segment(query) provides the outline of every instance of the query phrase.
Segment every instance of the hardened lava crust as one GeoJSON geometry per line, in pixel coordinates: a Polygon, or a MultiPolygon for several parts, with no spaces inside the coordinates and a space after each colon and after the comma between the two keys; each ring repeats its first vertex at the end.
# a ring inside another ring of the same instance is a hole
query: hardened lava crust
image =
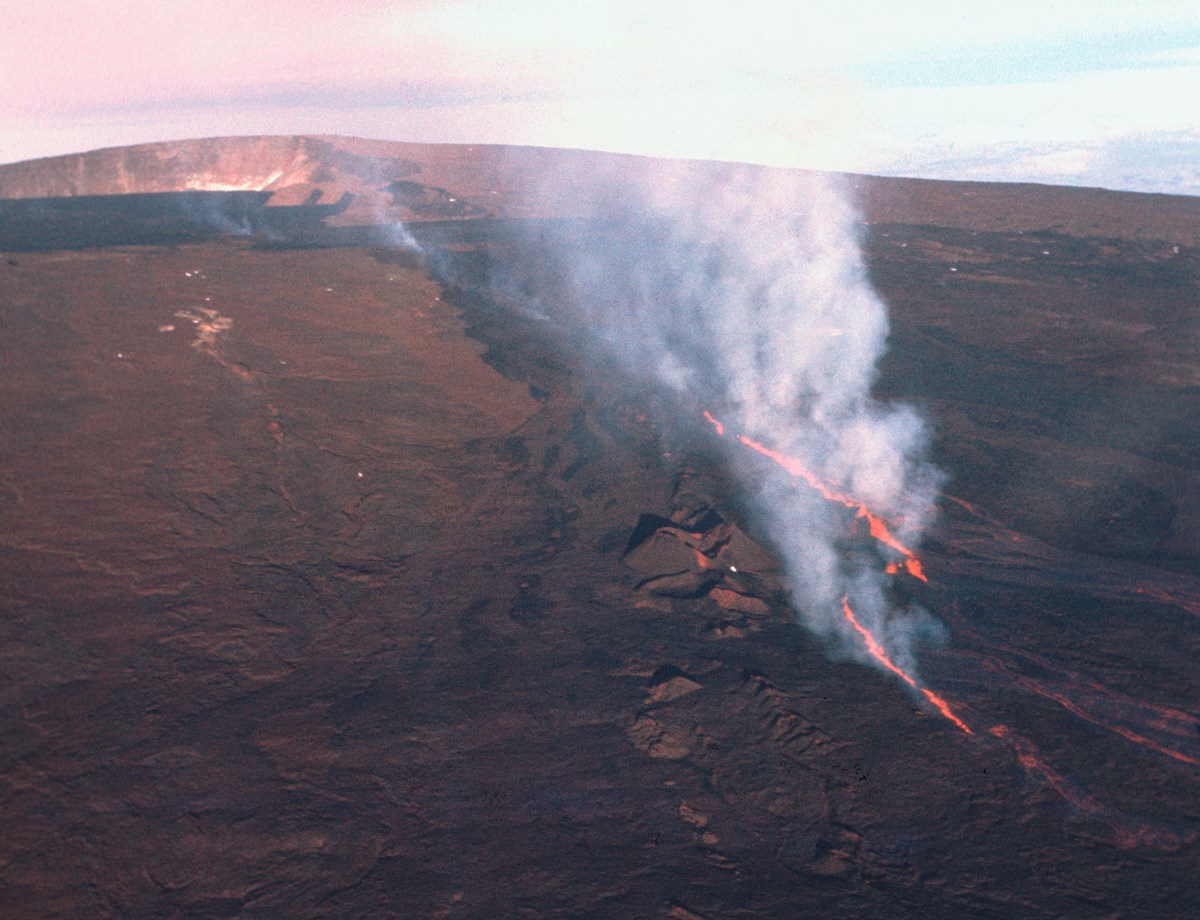
{"type": "MultiPolygon", "coordinates": [[[[652,395],[553,315],[562,292],[536,248],[547,225],[587,237],[611,232],[624,180],[652,161],[572,151],[419,145],[307,137],[217,139],[111,150],[0,167],[0,914],[10,918],[105,917],[1140,917],[1200,914],[1200,359],[1200,199],[1076,189],[850,177],[839,180],[862,214],[861,239],[870,281],[890,306],[890,338],[873,392],[920,408],[946,479],[936,522],[917,549],[923,578],[896,575],[895,603],[921,605],[942,628],[920,651],[920,680],[952,708],[961,728],[891,672],[834,654],[798,623],[781,566],[729,468],[728,440],[686,396],[652,395]],[[536,308],[488,282],[499,274],[544,280],[536,308]]],[[[876,553],[866,519],[846,508],[846,542],[876,553]]],[[[678,182],[731,169],[728,164],[680,164],[678,182]]]]}

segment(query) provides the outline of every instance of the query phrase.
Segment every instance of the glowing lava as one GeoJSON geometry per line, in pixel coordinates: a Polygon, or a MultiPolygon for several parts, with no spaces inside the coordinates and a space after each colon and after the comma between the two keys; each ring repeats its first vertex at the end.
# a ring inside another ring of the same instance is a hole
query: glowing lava
{"type": "Polygon", "coordinates": [[[940,713],[966,734],[973,734],[971,729],[953,713],[946,701],[932,691],[919,685],[914,678],[897,665],[890,657],[887,652],[870,631],[857,618],[849,604],[847,596],[842,598],[843,613],[846,619],[862,638],[870,654],[886,668],[895,674],[911,687],[923,694],[940,713]]]}
{"type": "MultiPolygon", "coordinates": [[[[918,558],[891,533],[885,521],[873,514],[863,502],[838,490],[831,484],[818,477],[796,459],[771,449],[743,435],[736,437],[740,443],[773,461],[794,477],[801,479],[826,499],[840,504],[855,511],[857,518],[867,520],[870,536],[904,556],[904,561],[887,566],[888,573],[896,573],[902,569],[921,581],[929,581],[918,558]]],[[[704,417],[714,428],[719,436],[725,436],[725,426],[708,412],[704,411],[704,417]]]]}
{"type": "MultiPolygon", "coordinates": [[[[1194,767],[1200,764],[1191,744],[1194,718],[1180,711],[1136,700],[1110,690],[1089,679],[1064,671],[1062,686],[1023,673],[983,654],[977,655],[984,664],[1024,689],[1054,701],[1079,719],[1108,730],[1141,747],[1194,767]],[[1150,735],[1167,735],[1159,740],[1150,735]]],[[[1145,822],[1108,807],[1045,761],[1031,742],[1011,731],[1007,726],[996,724],[988,732],[1011,748],[1024,769],[1041,777],[1072,809],[1110,825],[1115,845],[1125,848],[1148,846],[1174,850],[1185,841],[1173,830],[1145,822]]],[[[853,510],[858,518],[866,519],[871,536],[903,557],[887,564],[884,571],[893,575],[904,571],[923,581],[928,580],[916,555],[892,534],[886,522],[872,513],[865,503],[840,491],[835,485],[821,479],[799,461],[741,434],[735,437],[744,446],[771,460],[829,500],[853,510]]],[[[895,662],[871,631],[857,618],[847,596],[842,597],[842,613],[875,661],[924,696],[937,711],[966,735],[974,735],[973,730],[957,716],[942,697],[922,685],[895,662]]],[[[1135,592],[1200,615],[1200,609],[1194,602],[1153,586],[1137,586],[1135,592]]],[[[1022,544],[1024,537],[987,517],[963,499],[945,496],[975,516],[999,529],[1014,544],[1022,544]]],[[[726,436],[726,427],[707,410],[702,415],[721,438],[726,436]]],[[[1051,663],[1030,653],[1008,648],[1009,653],[1020,654],[1054,673],[1051,663]]]]}
{"type": "Polygon", "coordinates": [[[992,735],[1009,745],[1014,751],[1020,764],[1028,771],[1039,775],[1073,808],[1108,824],[1113,833],[1113,842],[1124,850],[1144,845],[1172,851],[1187,841],[1171,829],[1142,821],[1107,806],[1043,760],[1034,744],[1003,725],[995,725],[989,730],[992,735]]]}
{"type": "MultiPolygon", "coordinates": [[[[1005,680],[1056,703],[1081,720],[1113,733],[1136,745],[1191,766],[1200,766],[1200,758],[1197,754],[1195,717],[1184,711],[1134,698],[1105,686],[1090,678],[1062,668],[1043,656],[991,640],[1013,660],[1026,662],[1025,668],[1010,665],[1001,659],[978,651],[968,652],[984,666],[1005,680]],[[1024,671],[1033,667],[1049,674],[1047,678],[1034,677],[1024,671]]],[[[956,630],[969,635],[974,631],[953,606],[947,613],[956,623],[956,630]]]]}
{"type": "MultiPolygon", "coordinates": [[[[899,542],[891,533],[884,521],[872,513],[863,502],[839,491],[831,484],[822,480],[794,458],[773,450],[743,435],[737,435],[737,441],[773,461],[794,477],[801,479],[828,500],[842,505],[855,511],[857,517],[866,520],[872,537],[904,556],[902,561],[889,564],[885,570],[890,574],[896,574],[902,569],[922,581],[928,581],[920,562],[912,551],[899,542]]],[[[946,701],[932,691],[919,685],[914,678],[897,665],[870,631],[858,620],[848,602],[848,596],[842,599],[843,612],[847,620],[862,638],[870,654],[885,667],[927,698],[942,715],[967,734],[973,734],[972,730],[953,713],[946,701]]],[[[725,437],[725,426],[705,409],[703,416],[714,428],[718,436],[725,437]]]]}
{"type": "Polygon", "coordinates": [[[703,413],[704,418],[714,427],[718,435],[723,437],[725,433],[725,429],[723,424],[712,416],[706,409],[703,413]]]}

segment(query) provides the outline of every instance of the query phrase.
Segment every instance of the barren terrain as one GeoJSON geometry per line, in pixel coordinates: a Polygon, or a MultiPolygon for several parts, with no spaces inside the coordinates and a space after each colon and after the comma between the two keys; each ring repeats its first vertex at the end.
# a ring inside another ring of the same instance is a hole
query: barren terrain
{"type": "Polygon", "coordinates": [[[585,337],[532,314],[488,284],[499,269],[538,279],[555,270],[536,246],[541,228],[566,219],[583,239],[612,232],[623,177],[649,167],[641,159],[574,152],[398,145],[330,138],[266,138],[131,148],[0,168],[0,819],[0,906],[5,917],[932,917],[1182,916],[1200,912],[1200,678],[1200,310],[1200,200],[1086,190],[847,178],[861,209],[870,279],[891,306],[892,330],[876,393],[917,403],[935,425],[935,461],[949,474],[939,520],[920,553],[929,581],[897,584],[950,628],[946,644],[923,651],[922,673],[973,731],[959,731],[887,673],[833,657],[797,624],[768,542],[757,529],[699,405],[661,399],[596,360],[585,337]]]}

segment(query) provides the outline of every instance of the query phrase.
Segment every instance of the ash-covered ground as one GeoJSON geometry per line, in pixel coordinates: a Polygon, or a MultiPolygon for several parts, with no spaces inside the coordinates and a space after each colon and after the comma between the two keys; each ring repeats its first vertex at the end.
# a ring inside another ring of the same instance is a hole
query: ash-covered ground
{"type": "MultiPolygon", "coordinates": [[[[556,266],[537,245],[549,232],[595,239],[614,232],[610,217],[574,209],[570,184],[519,197],[549,153],[276,140],[240,148],[230,140],[149,157],[115,153],[87,170],[51,161],[0,174],[0,276],[0,676],[0,904],[6,917],[932,917],[1184,916],[1200,911],[1200,684],[1200,382],[1195,199],[862,179],[863,245],[871,282],[890,306],[891,330],[874,395],[917,404],[933,426],[933,460],[947,475],[936,521],[918,550],[927,580],[896,578],[895,602],[921,604],[947,631],[920,650],[920,676],[972,730],[964,733],[890,673],[837,655],[802,627],[776,551],[700,402],[652,392],[594,347],[585,330],[554,322],[556,266]],[[163,162],[216,182],[230,149],[271,177],[276,146],[307,171],[265,194],[172,193],[159,172],[127,198],[130,176],[163,162]],[[493,279],[538,279],[538,310],[493,279]]],[[[844,542],[856,552],[876,552],[862,522],[847,512],[844,542]]],[[[587,155],[560,153],[577,174],[588,174],[587,155]]]]}

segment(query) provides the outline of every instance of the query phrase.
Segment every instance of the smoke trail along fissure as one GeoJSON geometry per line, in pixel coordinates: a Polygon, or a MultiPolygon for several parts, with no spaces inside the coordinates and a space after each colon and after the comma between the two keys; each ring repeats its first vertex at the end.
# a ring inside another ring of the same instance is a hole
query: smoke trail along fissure
{"type": "MultiPolygon", "coordinates": [[[[858,516],[870,520],[870,532],[873,537],[905,555],[905,564],[909,573],[923,581],[927,580],[916,557],[891,537],[885,523],[870,512],[863,503],[835,491],[830,484],[823,482],[794,459],[781,454],[743,436],[737,436],[738,441],[772,460],[794,476],[801,479],[827,499],[857,510],[858,516]]],[[[862,639],[869,654],[885,668],[902,679],[905,683],[925,696],[942,715],[967,734],[973,734],[972,730],[953,712],[945,700],[929,689],[919,685],[915,678],[898,666],[871,632],[859,621],[850,605],[848,596],[843,596],[841,604],[845,619],[862,639]]],[[[703,415],[720,437],[725,437],[726,427],[708,411],[704,410],[703,415]]],[[[889,565],[887,571],[892,574],[896,570],[894,565],[889,565]]]]}
{"type": "Polygon", "coordinates": [[[888,330],[886,308],[870,287],[856,236],[855,215],[829,177],[716,164],[623,163],[609,174],[548,177],[557,192],[566,178],[575,196],[595,190],[595,201],[575,205],[600,217],[589,225],[566,222],[540,224],[530,239],[533,257],[519,267],[525,276],[499,278],[498,290],[567,294],[568,316],[599,341],[629,372],[718,411],[723,420],[707,416],[719,433],[739,431],[738,457],[763,527],[780,553],[800,618],[814,633],[845,644],[858,658],[874,663],[839,613],[839,598],[854,597],[859,623],[879,636],[885,625],[890,660],[911,673],[912,646],[930,623],[923,612],[891,610],[886,591],[890,573],[874,559],[844,547],[844,519],[819,501],[747,468],[740,448],[753,449],[865,521],[873,538],[898,555],[891,569],[926,578],[913,550],[932,505],[940,475],[924,460],[928,431],[915,413],[905,407],[880,404],[869,395],[888,330]]]}

